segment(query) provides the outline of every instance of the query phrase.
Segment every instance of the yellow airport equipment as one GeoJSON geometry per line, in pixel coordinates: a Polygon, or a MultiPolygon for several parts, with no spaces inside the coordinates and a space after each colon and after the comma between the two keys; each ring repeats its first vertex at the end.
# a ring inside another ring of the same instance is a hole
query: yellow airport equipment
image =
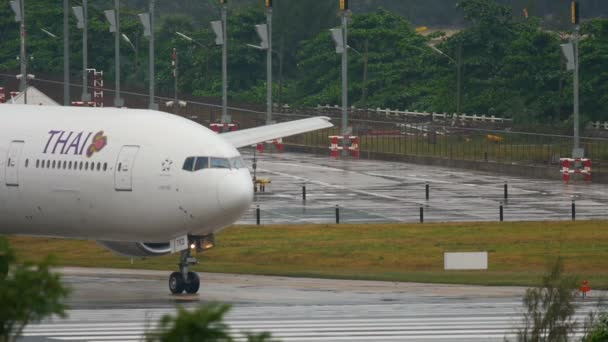
{"type": "Polygon", "coordinates": [[[256,179],[254,183],[254,192],[265,192],[266,185],[270,184],[271,183],[270,179],[269,179],[259,178],[261,179],[256,179]]]}
{"type": "Polygon", "coordinates": [[[491,142],[499,143],[503,141],[505,139],[502,137],[497,135],[493,135],[489,134],[487,136],[487,140],[491,142]]]}

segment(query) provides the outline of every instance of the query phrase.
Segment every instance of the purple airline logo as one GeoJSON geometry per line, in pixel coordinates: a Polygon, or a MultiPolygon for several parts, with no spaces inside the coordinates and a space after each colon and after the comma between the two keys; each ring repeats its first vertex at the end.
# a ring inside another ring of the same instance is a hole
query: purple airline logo
{"type": "Polygon", "coordinates": [[[104,134],[104,131],[100,131],[95,134],[92,132],[78,132],[58,130],[52,130],[48,132],[49,137],[43,153],[69,155],[67,154],[78,155],[83,155],[86,148],[86,156],[90,158],[94,153],[99,152],[107,145],[107,138],[104,134]],[[93,135],[92,141],[90,140],[93,135]]]}

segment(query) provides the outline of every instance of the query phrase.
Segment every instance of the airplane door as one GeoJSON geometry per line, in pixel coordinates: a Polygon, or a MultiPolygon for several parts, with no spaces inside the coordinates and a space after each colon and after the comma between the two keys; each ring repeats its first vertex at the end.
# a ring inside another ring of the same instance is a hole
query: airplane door
{"type": "Polygon", "coordinates": [[[132,177],[134,164],[136,156],[139,150],[139,146],[123,146],[121,150],[115,166],[115,191],[132,191],[132,177]]]}
{"type": "Polygon", "coordinates": [[[7,160],[5,170],[6,186],[19,186],[19,168],[20,160],[22,152],[24,145],[24,141],[12,141],[9,148],[7,155],[7,160]]]}

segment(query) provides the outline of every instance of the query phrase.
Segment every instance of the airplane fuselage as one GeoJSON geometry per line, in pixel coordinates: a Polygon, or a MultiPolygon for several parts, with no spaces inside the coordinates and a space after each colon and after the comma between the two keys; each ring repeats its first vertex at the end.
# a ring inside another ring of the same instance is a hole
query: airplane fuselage
{"type": "Polygon", "coordinates": [[[84,108],[2,105],[0,109],[0,234],[11,234],[75,238],[95,240],[164,242],[184,234],[208,235],[234,223],[250,206],[253,194],[250,173],[244,165],[237,149],[209,129],[188,120],[168,114],[148,110],[94,109],[84,108]]]}

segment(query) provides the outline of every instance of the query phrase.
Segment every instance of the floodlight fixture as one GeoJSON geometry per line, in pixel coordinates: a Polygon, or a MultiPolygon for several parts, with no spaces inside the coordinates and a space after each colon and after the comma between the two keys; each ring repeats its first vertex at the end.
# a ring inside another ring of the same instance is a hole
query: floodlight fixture
{"type": "Polygon", "coordinates": [[[212,29],[215,33],[216,37],[215,41],[216,45],[223,45],[224,43],[224,38],[222,21],[212,21],[211,24],[212,29]]]}
{"type": "Polygon", "coordinates": [[[150,14],[148,13],[140,13],[142,14],[138,14],[138,16],[144,28],[144,36],[146,37],[150,37],[152,36],[151,25],[150,14]]]}
{"type": "Polygon", "coordinates": [[[572,42],[568,42],[570,43],[560,44],[563,53],[567,60],[567,70],[571,71],[575,69],[574,47],[572,42]]]}
{"type": "Polygon", "coordinates": [[[116,10],[105,10],[104,13],[105,16],[110,25],[109,32],[113,33],[117,32],[116,12],[114,11],[116,10]]]}
{"type": "Polygon", "coordinates": [[[261,25],[256,25],[256,31],[261,40],[260,48],[264,50],[268,49],[269,47],[269,35],[268,28],[267,24],[259,24],[261,25]]]}
{"type": "Polygon", "coordinates": [[[188,36],[183,33],[179,32],[176,31],[176,34],[182,38],[190,42],[194,42],[194,39],[188,36]]]}
{"type": "Polygon", "coordinates": [[[342,28],[332,28],[334,29],[330,29],[331,34],[334,41],[336,45],[336,53],[340,54],[344,53],[345,48],[344,45],[343,32],[342,28]]]}
{"type": "Polygon", "coordinates": [[[572,0],[571,5],[571,23],[574,25],[579,25],[580,21],[580,11],[579,2],[575,0],[572,0]]]}
{"type": "Polygon", "coordinates": [[[134,45],[125,33],[122,33],[121,36],[124,41],[128,44],[129,44],[131,48],[135,51],[136,51],[136,49],[134,45]]]}
{"type": "Polygon", "coordinates": [[[76,7],[72,7],[73,12],[77,20],[77,28],[82,29],[84,29],[84,10],[82,6],[74,6],[76,7]]]}
{"type": "Polygon", "coordinates": [[[340,0],[340,10],[343,11],[347,11],[349,8],[349,1],[347,0],[340,0]]]}
{"type": "Polygon", "coordinates": [[[55,39],[58,38],[56,35],[43,28],[41,28],[39,29],[47,35],[55,39]]]}
{"type": "Polygon", "coordinates": [[[20,22],[22,19],[21,6],[22,8],[21,1],[22,0],[13,0],[9,2],[12,9],[15,14],[15,20],[16,22],[20,22]]]}

